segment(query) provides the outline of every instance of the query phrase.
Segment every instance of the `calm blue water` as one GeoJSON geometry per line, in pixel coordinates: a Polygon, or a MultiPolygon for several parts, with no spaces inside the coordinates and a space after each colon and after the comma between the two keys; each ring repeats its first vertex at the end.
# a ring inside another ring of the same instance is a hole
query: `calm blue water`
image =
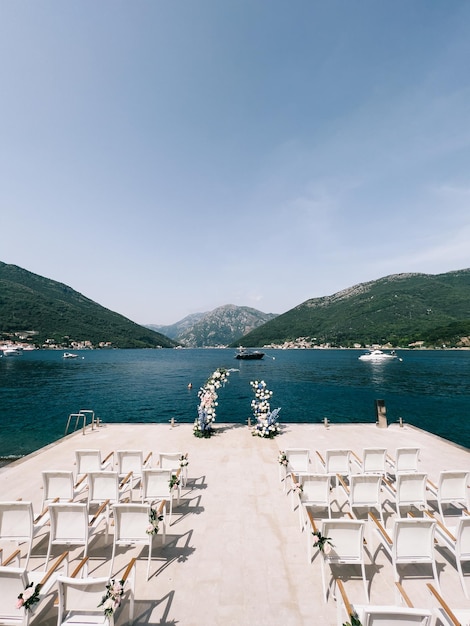
{"type": "Polygon", "coordinates": [[[253,398],[249,380],[264,379],[273,394],[271,408],[281,407],[280,422],[320,422],[325,417],[337,422],[375,422],[375,399],[385,400],[389,422],[398,421],[400,416],[406,421],[470,448],[470,351],[404,351],[399,354],[404,360],[379,364],[358,361],[359,352],[352,350],[267,350],[263,361],[240,362],[234,359],[234,350],[117,350],[80,352],[84,359],[64,360],[60,351],[33,351],[20,357],[0,358],[0,457],[22,456],[63,436],[68,414],[90,407],[106,422],[168,422],[172,417],[181,422],[193,422],[197,414],[197,390],[217,367],[240,368],[230,375],[228,384],[220,391],[217,422],[245,422],[251,415],[250,403],[253,398]],[[190,381],[194,388],[187,389],[190,381]]]}

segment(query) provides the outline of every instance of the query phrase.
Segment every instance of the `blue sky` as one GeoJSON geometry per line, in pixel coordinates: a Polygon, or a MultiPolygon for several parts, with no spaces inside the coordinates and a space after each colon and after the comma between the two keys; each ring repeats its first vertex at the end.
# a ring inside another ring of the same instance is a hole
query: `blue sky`
{"type": "Polygon", "coordinates": [[[0,0],[0,260],[66,284],[99,303],[139,323],[172,324],[189,314],[231,303],[280,314],[313,297],[327,295],[356,284],[399,272],[441,273],[470,266],[470,2],[421,0],[308,1],[252,0],[99,0],[24,0],[20,2],[0,0]]]}

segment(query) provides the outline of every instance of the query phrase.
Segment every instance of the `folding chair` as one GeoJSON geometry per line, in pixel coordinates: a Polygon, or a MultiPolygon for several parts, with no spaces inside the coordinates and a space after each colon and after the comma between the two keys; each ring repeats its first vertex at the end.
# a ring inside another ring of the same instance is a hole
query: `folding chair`
{"type": "Polygon", "coordinates": [[[45,567],[47,567],[51,553],[53,547],[58,545],[67,547],[74,546],[83,546],[83,556],[87,555],[89,544],[97,532],[99,525],[103,518],[103,510],[107,507],[105,502],[93,517],[89,516],[87,503],[52,503],[49,505],[50,527],[49,539],[45,567]]]}
{"type": "Polygon", "coordinates": [[[326,509],[328,512],[328,517],[331,518],[330,492],[329,477],[324,474],[305,474],[298,477],[298,484],[296,478],[292,476],[292,481],[294,485],[292,492],[293,496],[298,498],[299,508],[299,517],[300,529],[303,530],[308,521],[307,517],[306,510],[315,507],[326,509]]]}
{"type": "Polygon", "coordinates": [[[344,622],[342,615],[343,610],[351,621],[353,616],[360,620],[361,626],[431,626],[432,622],[432,613],[426,609],[418,609],[411,606],[383,606],[354,604],[350,602],[347,596],[343,582],[339,578],[335,583],[340,591],[337,604],[337,620],[338,626],[341,626],[344,622]]]}
{"type": "MultiPolygon", "coordinates": [[[[112,584],[108,577],[93,578],[89,577],[84,578],[59,576],[57,580],[59,600],[58,617],[57,626],[114,626],[114,614],[119,607],[115,607],[112,614],[108,616],[104,614],[103,598],[107,591],[107,585],[112,584]]],[[[120,610],[121,612],[129,601],[129,623],[133,624],[134,614],[135,586],[135,559],[132,559],[122,576],[117,581],[123,585],[123,592],[120,610]],[[127,598],[127,590],[129,590],[127,598]]]]}
{"type": "Polygon", "coordinates": [[[450,608],[449,603],[445,601],[438,591],[434,588],[432,584],[427,583],[427,588],[438,603],[438,607],[436,611],[439,623],[450,626],[461,626],[470,624],[470,609],[466,608],[461,609],[459,608],[450,608]]]}
{"type": "Polygon", "coordinates": [[[132,471],[133,487],[140,483],[140,491],[142,488],[142,473],[143,469],[151,467],[152,457],[152,451],[144,458],[142,450],[132,450],[120,450],[116,451],[118,471],[119,477],[122,479],[126,477],[132,471]]]}
{"type": "Polygon", "coordinates": [[[444,517],[443,506],[445,504],[454,506],[459,505],[459,509],[468,509],[468,487],[470,480],[470,472],[463,470],[448,470],[440,472],[437,486],[428,480],[428,488],[436,498],[438,507],[442,522],[445,523],[444,517]]]}
{"type": "Polygon", "coordinates": [[[101,451],[96,449],[81,449],[75,451],[76,465],[76,475],[75,479],[77,483],[82,481],[87,473],[101,471],[108,469],[112,469],[114,452],[109,453],[102,461],[101,455],[101,451]]]}
{"type": "Polygon", "coordinates": [[[380,474],[384,476],[387,474],[387,467],[386,462],[387,450],[384,448],[364,448],[363,453],[362,460],[352,451],[352,455],[354,462],[358,465],[360,472],[366,474],[370,473],[375,474],[380,474]]]}
{"type": "MultiPolygon", "coordinates": [[[[395,504],[398,517],[401,517],[401,507],[413,508],[421,510],[427,509],[427,496],[426,492],[427,484],[427,474],[414,472],[416,473],[406,473],[398,474],[396,478],[396,484],[394,489],[395,493],[395,504]]],[[[384,482],[389,488],[391,483],[384,482]]]]}
{"type": "Polygon", "coordinates": [[[33,539],[43,527],[46,518],[45,511],[34,520],[32,501],[17,501],[10,501],[0,502],[0,543],[7,542],[13,542],[17,547],[22,543],[27,543],[25,568],[27,568],[31,554],[33,539]]]}
{"type": "Polygon", "coordinates": [[[84,485],[80,488],[76,488],[74,484],[74,479],[73,472],[68,470],[48,470],[42,472],[43,490],[42,508],[43,510],[48,503],[55,501],[73,501],[78,494],[80,494],[84,487],[84,485]]]}
{"type": "MultiPolygon", "coordinates": [[[[174,488],[170,487],[170,482],[175,474],[174,470],[167,469],[152,468],[143,470],[142,493],[142,502],[152,504],[164,500],[169,502],[169,515],[168,525],[171,525],[172,512],[173,506],[173,498],[174,488]]],[[[179,470],[175,473],[179,476],[179,470]]],[[[177,492],[179,495],[178,487],[177,492]]]]}
{"type": "Polygon", "coordinates": [[[463,571],[462,564],[466,562],[470,562],[470,517],[466,516],[460,517],[457,521],[455,528],[449,528],[439,521],[435,519],[431,513],[426,512],[427,516],[436,521],[436,534],[439,543],[449,550],[454,557],[462,588],[466,597],[469,598],[469,594],[465,582],[463,571]]]}
{"type": "Polygon", "coordinates": [[[67,574],[68,560],[68,552],[63,553],[51,567],[48,571],[28,571],[24,568],[19,568],[19,551],[16,551],[0,568],[0,626],[27,626],[33,617],[37,617],[40,613],[42,599],[49,594],[56,582],[60,567],[67,574]],[[20,597],[31,584],[34,591],[40,585],[41,598],[29,608],[22,606],[16,607],[20,597]],[[9,564],[15,560],[17,561],[16,566],[9,564]]]}
{"type": "MultiPolygon", "coordinates": [[[[149,576],[152,553],[154,533],[150,532],[149,523],[151,510],[151,506],[147,504],[132,503],[126,504],[121,503],[113,505],[113,514],[115,523],[113,545],[110,567],[110,576],[112,576],[117,547],[141,545],[140,546],[148,546],[147,581],[149,576]]],[[[162,516],[166,501],[162,501],[156,513],[157,516],[162,516]]],[[[166,529],[165,521],[163,518],[162,523],[162,542],[165,543],[166,529]]]]}
{"type": "Polygon", "coordinates": [[[338,476],[349,477],[351,473],[350,464],[350,460],[351,454],[350,450],[344,449],[330,449],[325,451],[325,459],[317,450],[317,456],[326,474],[335,479],[336,487],[338,486],[338,476]]]}
{"type": "Polygon", "coordinates": [[[183,486],[186,486],[187,481],[188,453],[184,454],[180,452],[160,452],[158,455],[158,466],[162,469],[171,469],[175,474],[180,468],[181,474],[183,486]]]}
{"type": "Polygon", "coordinates": [[[365,521],[342,519],[335,519],[333,520],[322,520],[320,530],[322,537],[330,537],[331,545],[328,551],[325,550],[321,552],[323,558],[321,560],[322,580],[325,602],[328,597],[325,571],[326,565],[345,566],[357,565],[360,566],[364,589],[367,600],[369,602],[369,595],[365,572],[365,564],[363,544],[365,521]]]}
{"type": "Polygon", "coordinates": [[[286,463],[284,467],[284,491],[288,490],[286,485],[288,477],[292,474],[301,475],[309,473],[310,465],[310,449],[300,448],[285,449],[286,463]]]}
{"type": "Polygon", "coordinates": [[[382,524],[384,524],[383,515],[383,511],[381,495],[382,474],[351,474],[349,481],[349,485],[347,485],[342,477],[338,475],[338,479],[348,498],[349,506],[351,515],[354,515],[354,509],[359,508],[374,508],[378,511],[382,524]]]}
{"type": "Polygon", "coordinates": [[[403,447],[396,449],[395,460],[392,459],[389,461],[395,474],[397,475],[404,472],[408,473],[411,472],[417,472],[418,468],[420,449],[415,447],[403,447]]]}
{"type": "Polygon", "coordinates": [[[106,518],[106,542],[108,537],[109,523],[110,506],[121,501],[124,497],[128,497],[131,492],[132,478],[132,473],[130,473],[120,482],[118,473],[114,471],[104,471],[87,473],[87,482],[88,486],[87,497],[89,511],[91,511],[92,505],[96,505],[100,506],[105,504],[106,518]]]}
{"type": "Polygon", "coordinates": [[[428,518],[417,518],[395,519],[391,538],[383,527],[373,514],[369,512],[369,516],[375,524],[382,545],[391,557],[396,581],[400,580],[398,566],[412,564],[416,566],[431,565],[434,581],[440,591],[440,586],[437,572],[434,548],[434,539],[436,522],[428,518]]]}

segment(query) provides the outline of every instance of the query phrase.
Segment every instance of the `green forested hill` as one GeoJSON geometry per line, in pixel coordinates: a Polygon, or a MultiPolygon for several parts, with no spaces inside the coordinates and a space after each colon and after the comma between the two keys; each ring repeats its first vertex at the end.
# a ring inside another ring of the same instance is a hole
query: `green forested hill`
{"type": "Polygon", "coordinates": [[[374,281],[363,283],[329,296],[311,299],[272,320],[236,341],[233,345],[256,346],[279,344],[302,337],[308,337],[316,344],[328,344],[347,347],[357,343],[365,345],[390,343],[395,346],[406,346],[417,341],[424,341],[426,346],[453,346],[462,344],[462,337],[470,337],[470,268],[438,275],[414,274],[396,274],[374,281]]]}
{"type": "Polygon", "coordinates": [[[6,340],[10,334],[34,331],[30,342],[41,346],[46,339],[53,339],[59,344],[67,345],[71,341],[91,341],[95,346],[102,342],[111,342],[113,347],[129,348],[152,347],[173,347],[176,343],[161,334],[139,325],[122,316],[103,307],[63,284],[29,272],[17,266],[0,262],[0,335],[6,340]]]}

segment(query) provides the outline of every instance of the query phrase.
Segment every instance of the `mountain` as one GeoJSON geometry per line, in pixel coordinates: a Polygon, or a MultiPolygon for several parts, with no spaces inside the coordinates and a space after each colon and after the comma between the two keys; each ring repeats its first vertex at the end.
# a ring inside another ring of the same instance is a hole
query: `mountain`
{"type": "Polygon", "coordinates": [[[406,347],[419,341],[428,347],[455,346],[470,346],[470,268],[443,274],[433,275],[413,273],[391,275],[377,280],[359,284],[329,296],[310,299],[233,342],[231,346],[254,346],[281,345],[287,342],[302,343],[308,347],[315,345],[325,345],[349,347],[358,344],[363,346],[376,344],[406,347]]]}
{"type": "Polygon", "coordinates": [[[49,345],[72,346],[76,343],[90,342],[95,347],[105,343],[109,347],[131,348],[158,347],[173,347],[177,345],[171,339],[137,324],[121,315],[103,307],[63,284],[40,276],[13,265],[0,262],[0,337],[5,341],[23,337],[31,343],[41,346],[47,341],[49,345]]]}
{"type": "Polygon", "coordinates": [[[171,326],[149,326],[149,328],[159,329],[186,347],[206,347],[225,346],[231,343],[237,338],[275,318],[276,314],[262,312],[249,307],[242,307],[229,304],[217,308],[210,312],[195,314],[187,317],[171,326]]]}
{"type": "Polygon", "coordinates": [[[208,313],[195,313],[187,316],[180,321],[170,325],[158,325],[152,324],[146,325],[146,327],[162,334],[172,339],[176,340],[182,334],[191,328],[204,317],[208,313]]]}

